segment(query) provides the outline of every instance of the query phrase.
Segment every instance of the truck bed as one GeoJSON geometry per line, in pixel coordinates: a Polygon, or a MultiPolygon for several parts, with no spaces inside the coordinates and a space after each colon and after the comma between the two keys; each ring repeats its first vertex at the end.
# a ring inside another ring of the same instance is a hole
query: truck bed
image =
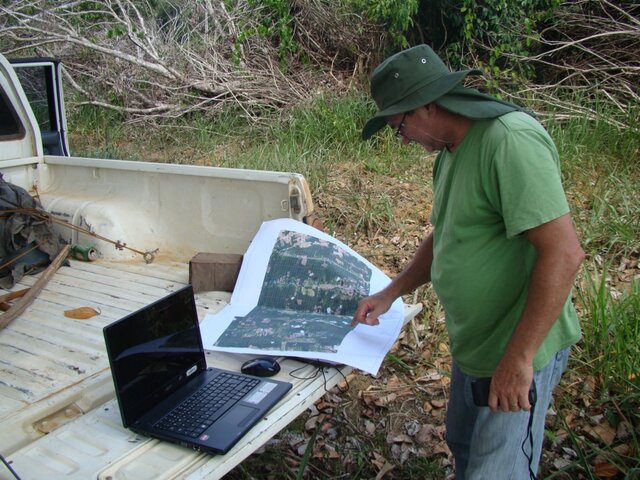
{"type": "MultiPolygon", "coordinates": [[[[2,452],[13,451],[114,396],[102,332],[104,326],[186,284],[188,280],[188,267],[185,263],[158,262],[147,265],[141,261],[124,263],[100,261],[88,262],[69,260],[69,265],[60,268],[26,311],[0,332],[0,423],[12,427],[0,429],[2,452]],[[89,319],[79,320],[66,317],[63,311],[87,306],[95,309],[101,313],[89,319]]],[[[19,290],[35,284],[37,277],[28,275],[11,290],[19,290]]],[[[221,305],[229,299],[229,294],[220,293],[221,305]]],[[[203,301],[198,301],[199,314],[204,315],[203,301]]]]}
{"type": "MultiPolygon", "coordinates": [[[[188,283],[188,263],[158,260],[151,264],[135,261],[119,262],[98,260],[92,263],[69,259],[69,266],[62,266],[27,310],[0,333],[0,452],[8,459],[21,478],[137,478],[219,478],[237,465],[303,412],[350,371],[349,367],[325,369],[326,382],[322,374],[311,380],[296,379],[289,375],[294,369],[305,367],[295,375],[303,378],[315,368],[289,359],[281,361],[282,369],[276,378],[293,383],[290,393],[225,456],[214,456],[195,452],[183,447],[138,436],[123,428],[114,394],[102,333],[104,326],[188,283]],[[88,306],[99,310],[101,314],[82,321],[66,317],[63,311],[88,306]]],[[[230,294],[225,292],[203,292],[195,295],[200,321],[209,312],[216,312],[230,300],[230,294]]],[[[209,365],[237,371],[247,356],[208,352],[209,365]]],[[[13,290],[29,287],[37,280],[37,276],[26,276],[13,290]]],[[[406,308],[406,318],[412,318],[421,307],[413,306],[406,308]]],[[[0,469],[0,479],[10,478],[8,471],[0,469]]]]}

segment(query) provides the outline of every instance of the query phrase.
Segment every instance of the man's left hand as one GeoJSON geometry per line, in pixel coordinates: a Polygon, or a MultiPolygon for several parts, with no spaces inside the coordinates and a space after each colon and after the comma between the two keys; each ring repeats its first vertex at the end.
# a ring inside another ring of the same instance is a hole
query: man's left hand
{"type": "Polygon", "coordinates": [[[494,373],[490,389],[488,405],[493,413],[500,409],[504,412],[515,412],[523,410],[528,411],[532,408],[529,399],[529,392],[533,379],[533,368],[531,362],[523,362],[522,360],[504,357],[499,364],[494,373]]]}

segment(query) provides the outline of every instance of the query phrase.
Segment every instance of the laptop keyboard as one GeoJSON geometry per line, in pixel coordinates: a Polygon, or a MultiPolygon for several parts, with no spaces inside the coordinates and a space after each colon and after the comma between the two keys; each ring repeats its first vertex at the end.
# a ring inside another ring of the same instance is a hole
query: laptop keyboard
{"type": "Polygon", "coordinates": [[[259,384],[261,380],[227,373],[221,373],[200,389],[182,402],[158,421],[155,426],[161,429],[196,438],[201,434],[225,412],[242,398],[252,389],[259,384]]]}

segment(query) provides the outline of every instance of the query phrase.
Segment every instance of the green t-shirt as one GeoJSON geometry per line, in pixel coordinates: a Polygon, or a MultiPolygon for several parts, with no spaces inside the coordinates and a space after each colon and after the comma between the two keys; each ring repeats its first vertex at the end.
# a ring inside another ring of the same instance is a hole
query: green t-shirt
{"type": "MultiPolygon", "coordinates": [[[[444,308],[452,354],[465,374],[481,377],[492,375],[521,316],[527,297],[529,283],[537,252],[522,232],[560,217],[569,211],[561,180],[558,153],[549,135],[535,119],[523,112],[513,112],[494,119],[476,121],[454,153],[443,150],[437,157],[434,167],[434,195],[431,221],[434,226],[434,258],[431,271],[432,284],[444,308]]],[[[534,370],[542,369],[556,352],[578,341],[581,335],[577,316],[569,295],[561,314],[536,354],[534,370]]]]}

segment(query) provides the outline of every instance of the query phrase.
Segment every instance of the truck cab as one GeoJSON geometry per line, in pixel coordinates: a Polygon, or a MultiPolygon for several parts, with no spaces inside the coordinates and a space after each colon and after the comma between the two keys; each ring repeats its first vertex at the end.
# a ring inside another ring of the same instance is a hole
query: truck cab
{"type": "Polygon", "coordinates": [[[14,59],[10,61],[28,100],[40,129],[44,155],[70,156],[70,152],[68,144],[62,78],[62,65],[58,60],[50,58],[28,58],[23,59],[14,59]]]}

